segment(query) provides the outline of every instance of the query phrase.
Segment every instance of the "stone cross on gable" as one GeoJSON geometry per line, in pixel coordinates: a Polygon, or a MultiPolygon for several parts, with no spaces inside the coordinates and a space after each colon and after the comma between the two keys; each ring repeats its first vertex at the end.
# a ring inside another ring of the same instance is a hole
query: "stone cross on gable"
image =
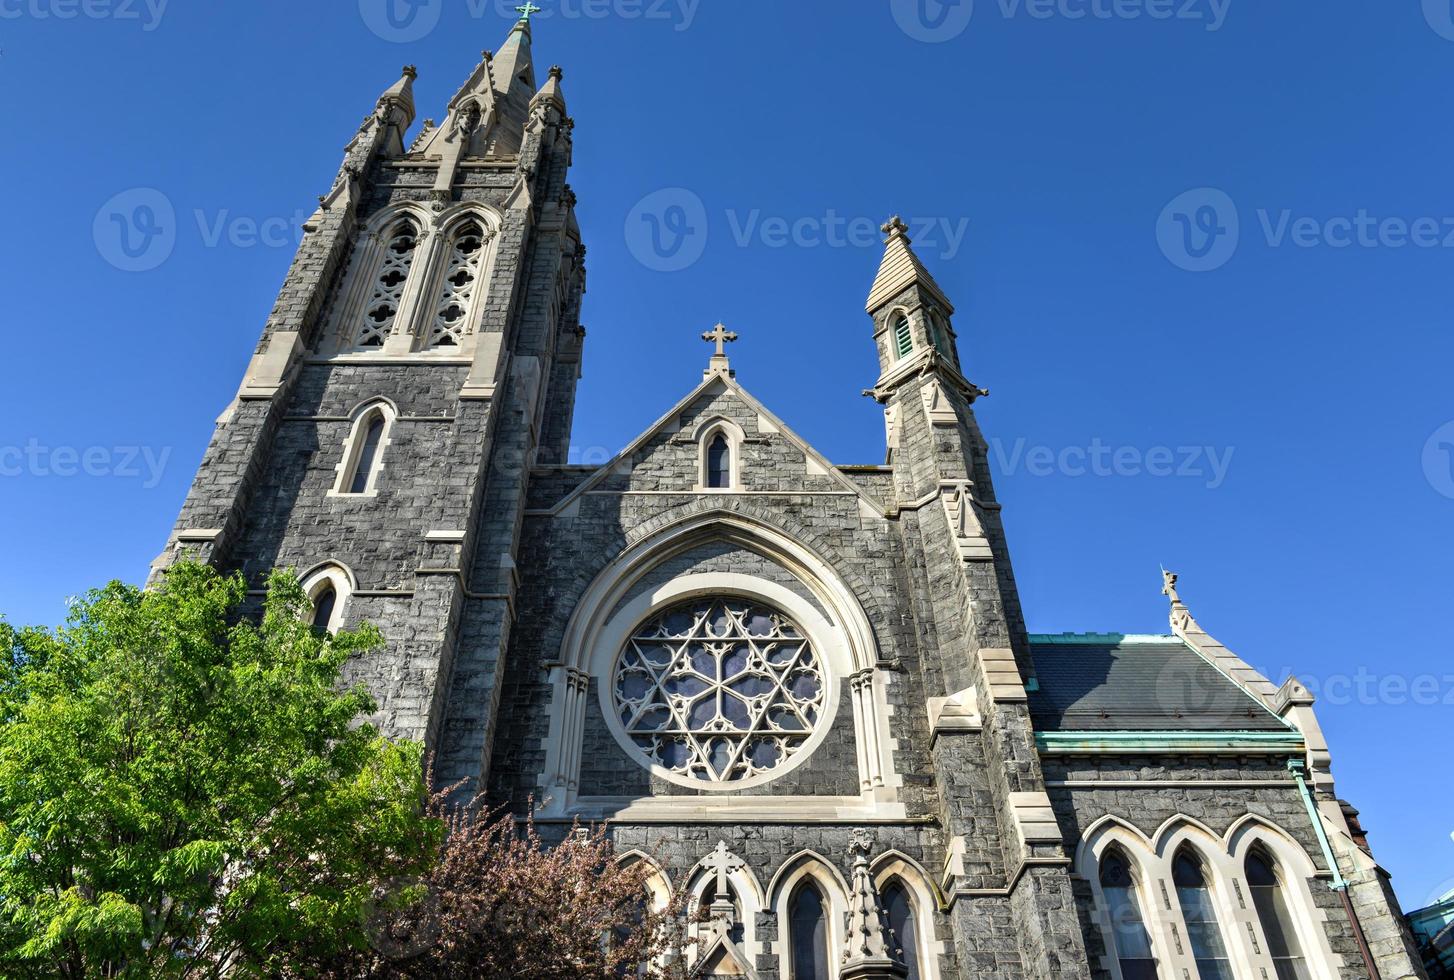
{"type": "Polygon", "coordinates": [[[710,872],[714,873],[716,880],[716,898],[723,899],[728,895],[727,876],[745,868],[745,862],[730,851],[725,841],[720,841],[713,852],[703,859],[702,866],[710,872]]]}
{"type": "Polygon", "coordinates": [[[718,323],[713,330],[702,334],[702,340],[709,342],[715,342],[716,346],[715,356],[719,358],[726,356],[725,344],[737,341],[739,339],[737,334],[728,330],[724,324],[718,323]]]}

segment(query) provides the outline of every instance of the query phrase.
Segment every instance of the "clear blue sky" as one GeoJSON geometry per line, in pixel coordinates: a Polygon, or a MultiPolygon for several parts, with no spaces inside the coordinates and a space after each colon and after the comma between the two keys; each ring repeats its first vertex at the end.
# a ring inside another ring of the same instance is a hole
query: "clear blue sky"
{"type": "MultiPolygon", "coordinates": [[[[1454,23],[1447,0],[978,0],[971,11],[928,0],[768,3],[761,0],[547,0],[535,33],[538,67],[561,63],[577,137],[574,181],[589,249],[588,355],[575,439],[585,459],[620,448],[698,380],[709,350],[696,337],[720,318],[743,335],[732,352],[740,380],[836,462],[881,462],[882,416],[860,393],[877,373],[863,305],[880,249],[852,241],[895,210],[934,226],[919,250],[953,300],[968,374],[994,392],[981,406],[1027,614],[1033,631],[1165,631],[1158,563],[1181,572],[1184,596],[1205,627],[1278,681],[1291,669],[1320,689],[1340,790],[1359,807],[1408,908],[1452,887],[1454,814],[1443,762],[1454,716],[1450,562],[1454,499],[1451,297],[1454,239],[1449,93],[1454,90],[1454,23]],[[684,213],[695,236],[666,262],[652,257],[651,210],[670,230],[684,213]]],[[[0,396],[0,509],[4,522],[0,609],[12,622],[58,622],[67,596],[115,577],[138,581],[166,538],[218,414],[235,389],[292,254],[291,225],[330,185],[344,143],[404,62],[418,64],[420,116],[437,115],[485,47],[498,47],[510,25],[491,0],[436,0],[391,21],[374,1],[149,4],[141,0],[0,0],[0,115],[6,132],[5,381],[0,396]],[[155,188],[175,213],[173,252],[149,272],[123,271],[110,210],[137,211],[136,188],[155,188]]]]}

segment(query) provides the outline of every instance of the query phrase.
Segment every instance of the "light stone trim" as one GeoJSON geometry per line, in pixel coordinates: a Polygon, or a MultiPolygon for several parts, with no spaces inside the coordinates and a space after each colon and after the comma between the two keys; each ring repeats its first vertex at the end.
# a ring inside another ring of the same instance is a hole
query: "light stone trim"
{"type": "Polygon", "coordinates": [[[343,626],[346,618],[347,606],[355,591],[356,580],[351,570],[340,563],[331,561],[322,564],[306,574],[300,582],[310,604],[310,610],[327,587],[332,586],[336,597],[333,612],[326,627],[329,633],[337,633],[343,626]]]}
{"type": "Polygon", "coordinates": [[[1008,648],[981,648],[978,653],[979,662],[992,700],[997,703],[1022,702],[1028,701],[1028,695],[1012,650],[1008,648]]]}
{"type": "Polygon", "coordinates": [[[394,427],[398,420],[398,410],[391,400],[381,398],[368,401],[358,407],[352,417],[353,426],[345,442],[342,459],[335,469],[336,478],[333,486],[327,493],[327,497],[370,498],[377,497],[379,479],[384,469],[394,427]],[[355,480],[366,440],[367,431],[377,416],[383,418],[384,426],[364,491],[354,494],[350,488],[355,480]]]}
{"type": "Polygon", "coordinates": [[[1043,791],[1009,792],[1009,801],[1011,813],[1027,855],[1033,844],[1062,844],[1063,836],[1047,793],[1043,791]]]}
{"type": "Polygon", "coordinates": [[[809,881],[816,885],[826,903],[827,941],[830,969],[834,969],[846,942],[845,927],[849,910],[848,897],[850,889],[846,880],[833,864],[810,848],[795,853],[777,871],[767,887],[768,907],[775,913],[777,922],[777,937],[772,950],[783,965],[782,980],[803,980],[792,976],[789,970],[791,949],[790,934],[790,903],[799,886],[809,881]]]}

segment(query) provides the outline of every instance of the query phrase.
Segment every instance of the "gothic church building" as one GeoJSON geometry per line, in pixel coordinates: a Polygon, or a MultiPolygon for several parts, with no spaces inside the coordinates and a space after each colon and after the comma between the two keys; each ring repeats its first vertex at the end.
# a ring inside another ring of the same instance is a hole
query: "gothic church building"
{"type": "Polygon", "coordinates": [[[536,77],[528,19],[464,81],[441,122],[414,131],[413,68],[384,93],[350,142],[336,181],[313,216],[238,394],[223,414],[156,573],[188,553],[259,583],[274,566],[299,570],[323,628],[377,623],[387,645],[353,665],[353,678],[375,692],[384,733],[428,743],[443,783],[464,779],[493,803],[534,804],[544,826],[608,820],[623,859],[653,862],[656,899],[683,892],[708,913],[687,953],[698,976],[793,980],[1343,980],[1423,976],[1391,891],[1350,808],[1338,800],[1311,696],[1295,679],[1277,688],[1200,627],[1167,576],[1171,626],[1164,636],[1028,634],[980,431],[947,297],[914,253],[902,222],[887,224],[884,258],[869,293],[863,343],[875,345],[889,454],[886,466],[835,466],[738,382],[720,328],[706,373],[616,458],[601,468],[566,465],[585,334],[580,324],[586,256],[567,178],[574,136],[558,68],[536,77]]]}

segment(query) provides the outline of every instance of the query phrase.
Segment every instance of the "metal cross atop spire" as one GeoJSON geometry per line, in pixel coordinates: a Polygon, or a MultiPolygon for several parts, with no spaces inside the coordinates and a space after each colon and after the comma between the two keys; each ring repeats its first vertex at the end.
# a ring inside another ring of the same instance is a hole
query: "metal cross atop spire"
{"type": "Polygon", "coordinates": [[[739,339],[737,334],[727,330],[724,324],[718,323],[713,330],[702,334],[702,340],[716,343],[716,357],[726,357],[725,344],[737,341],[739,339]]]}
{"type": "Polygon", "coordinates": [[[531,16],[535,13],[541,12],[543,8],[534,4],[532,0],[528,0],[524,5],[516,7],[515,10],[522,15],[521,19],[526,22],[529,22],[531,16]]]}

